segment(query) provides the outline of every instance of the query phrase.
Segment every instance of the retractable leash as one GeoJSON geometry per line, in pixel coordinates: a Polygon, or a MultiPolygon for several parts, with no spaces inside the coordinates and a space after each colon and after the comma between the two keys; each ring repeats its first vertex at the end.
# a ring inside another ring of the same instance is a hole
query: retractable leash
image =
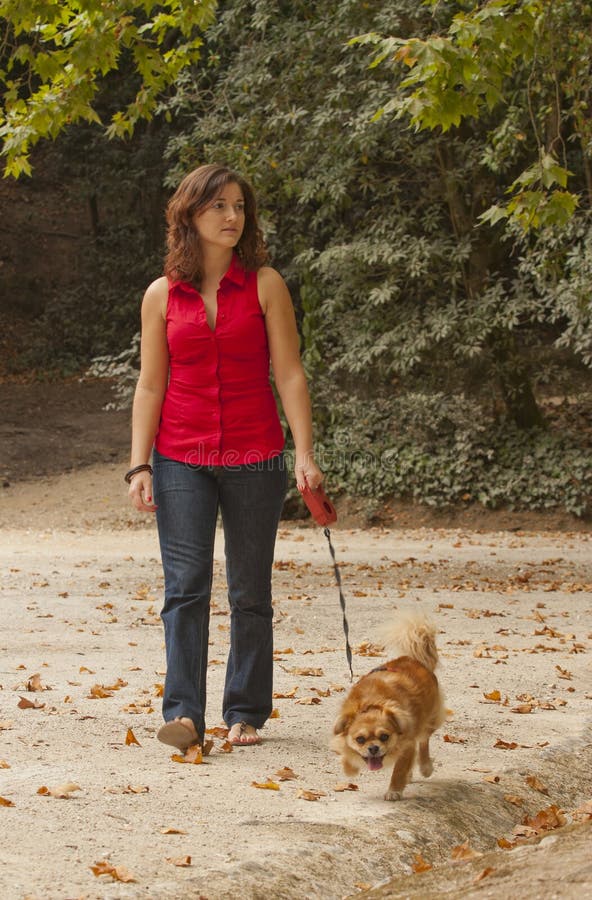
{"type": "Polygon", "coordinates": [[[349,641],[349,627],[346,612],[345,598],[343,594],[340,570],[336,558],[335,552],[331,540],[331,532],[327,526],[337,520],[337,515],[335,509],[320,484],[314,491],[306,484],[300,492],[304,501],[316,522],[323,527],[323,532],[328,541],[330,553],[332,558],[335,577],[338,588],[340,604],[343,616],[343,627],[345,638],[345,649],[350,672],[350,679],[353,683],[352,651],[349,641]]]}

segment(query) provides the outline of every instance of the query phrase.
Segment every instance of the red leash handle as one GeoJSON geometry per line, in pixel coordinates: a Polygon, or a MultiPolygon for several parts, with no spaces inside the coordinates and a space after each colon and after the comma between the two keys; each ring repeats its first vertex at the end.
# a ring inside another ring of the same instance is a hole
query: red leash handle
{"type": "Polygon", "coordinates": [[[324,491],[322,485],[313,490],[306,483],[304,488],[299,488],[302,497],[311,514],[317,523],[322,526],[326,526],[336,521],[337,517],[336,510],[324,491]]]}

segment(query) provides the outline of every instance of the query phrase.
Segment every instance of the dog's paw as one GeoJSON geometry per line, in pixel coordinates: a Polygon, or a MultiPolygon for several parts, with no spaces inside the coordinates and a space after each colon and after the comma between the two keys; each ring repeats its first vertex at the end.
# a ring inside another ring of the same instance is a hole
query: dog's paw
{"type": "Polygon", "coordinates": [[[422,775],[427,778],[432,774],[434,769],[432,760],[428,759],[427,761],[421,762],[419,767],[422,775]]]}
{"type": "Polygon", "coordinates": [[[384,795],[384,799],[388,801],[397,801],[402,799],[402,791],[388,789],[384,795]]]}

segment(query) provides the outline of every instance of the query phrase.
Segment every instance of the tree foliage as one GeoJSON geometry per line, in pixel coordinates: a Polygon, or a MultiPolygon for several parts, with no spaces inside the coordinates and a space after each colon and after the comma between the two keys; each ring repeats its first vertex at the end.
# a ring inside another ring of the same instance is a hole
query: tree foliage
{"type": "MultiPolygon", "coordinates": [[[[426,37],[386,36],[370,33],[353,40],[374,46],[372,66],[403,67],[407,73],[397,84],[394,94],[376,114],[408,117],[416,129],[437,129],[445,132],[466,120],[485,119],[494,123],[484,154],[490,167],[497,172],[507,171],[520,153],[520,142],[527,141],[526,166],[505,185],[505,197],[480,215],[482,221],[493,223],[508,218],[516,221],[525,229],[564,224],[572,216],[580,200],[580,185],[570,167],[570,157],[577,156],[586,169],[587,204],[591,198],[590,158],[592,154],[592,121],[590,114],[592,83],[589,62],[592,49],[592,4],[576,0],[554,3],[549,0],[489,0],[483,4],[463,3],[445,4],[451,16],[441,31],[426,37]],[[572,191],[566,186],[575,179],[572,191]]],[[[426,5],[439,6],[436,0],[430,0],[426,5]]]]}
{"type": "Polygon", "coordinates": [[[0,137],[8,175],[30,174],[30,151],[40,138],[55,138],[65,127],[81,121],[102,123],[96,106],[97,94],[108,75],[122,68],[134,85],[134,96],[124,107],[113,112],[107,127],[109,137],[129,135],[139,120],[150,118],[163,91],[175,82],[181,72],[198,60],[202,42],[201,33],[213,20],[215,0],[168,0],[158,3],[135,0],[3,0],[0,4],[0,137]]]}

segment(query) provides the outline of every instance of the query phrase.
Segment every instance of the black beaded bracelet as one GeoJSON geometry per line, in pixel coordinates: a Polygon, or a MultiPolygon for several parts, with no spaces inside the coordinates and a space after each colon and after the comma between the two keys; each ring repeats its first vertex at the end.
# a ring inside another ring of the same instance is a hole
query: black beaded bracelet
{"type": "Polygon", "coordinates": [[[129,470],[128,470],[124,476],[124,479],[127,484],[130,484],[133,476],[138,473],[144,471],[148,471],[152,477],[153,470],[150,464],[141,464],[129,470]]]}

